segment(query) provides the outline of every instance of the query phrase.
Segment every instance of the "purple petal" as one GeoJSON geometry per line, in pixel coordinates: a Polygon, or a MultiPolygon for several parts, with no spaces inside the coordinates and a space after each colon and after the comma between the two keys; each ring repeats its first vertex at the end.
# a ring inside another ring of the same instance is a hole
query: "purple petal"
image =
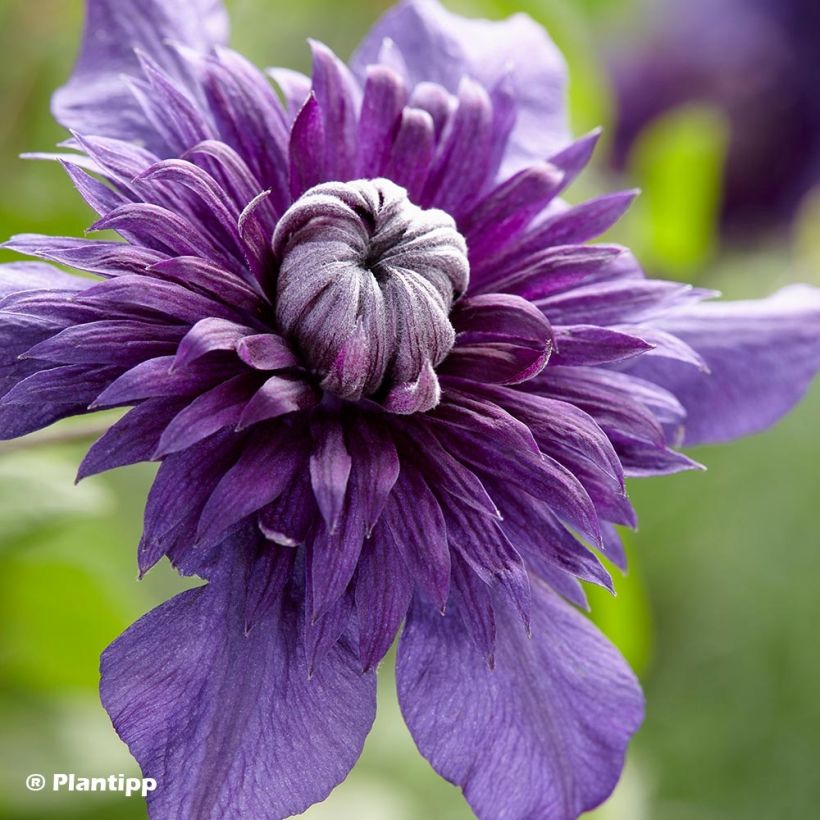
{"type": "Polygon", "coordinates": [[[401,556],[412,578],[425,595],[439,608],[443,608],[447,601],[450,579],[450,553],[446,538],[446,527],[443,513],[435,497],[422,478],[413,469],[403,469],[401,473],[395,490],[389,498],[383,515],[376,527],[373,537],[388,544],[389,548],[401,556]]]}
{"type": "Polygon", "coordinates": [[[101,698],[118,732],[141,765],[144,775],[163,785],[149,796],[149,813],[156,818],[207,817],[284,817],[299,813],[323,798],[345,777],[359,755],[375,714],[375,676],[359,670],[356,656],[346,639],[333,646],[309,680],[300,617],[284,595],[258,618],[252,632],[245,634],[246,562],[240,551],[245,545],[230,544],[234,566],[206,586],[185,592],[140,619],[105,651],[102,658],[101,698]]]}
{"type": "Polygon", "coordinates": [[[237,424],[248,401],[255,391],[258,381],[254,375],[245,374],[233,378],[211,389],[195,399],[175,417],[163,433],[155,457],[159,458],[185,449],[227,426],[237,424]]]}
{"type": "Polygon", "coordinates": [[[311,89],[311,79],[300,72],[285,67],[275,67],[266,70],[269,75],[279,87],[285,100],[291,120],[295,118],[309,96],[311,89]]]}
{"type": "Polygon", "coordinates": [[[803,395],[820,367],[820,290],[803,286],[791,286],[766,299],[757,301],[704,303],[685,308],[657,321],[657,326],[682,339],[702,357],[711,372],[705,373],[690,365],[674,361],[659,360],[636,363],[634,372],[668,389],[679,399],[686,409],[684,442],[688,444],[722,442],[763,430],[789,411],[803,395]]]}
{"type": "Polygon", "coordinates": [[[371,66],[367,72],[361,114],[358,126],[358,153],[357,166],[359,177],[372,178],[383,175],[393,141],[400,124],[403,109],[407,99],[407,92],[402,78],[391,70],[383,66],[371,66]]]}
{"type": "Polygon", "coordinates": [[[324,156],[325,132],[323,113],[315,94],[311,92],[296,117],[291,131],[289,148],[290,156],[290,193],[295,200],[309,189],[325,180],[324,156]]]}
{"type": "Polygon", "coordinates": [[[311,483],[315,497],[328,529],[332,532],[337,528],[342,511],[352,465],[352,459],[345,445],[342,425],[331,417],[317,417],[314,421],[311,432],[314,442],[314,448],[309,461],[311,483]]]}
{"type": "MultiPolygon", "coordinates": [[[[61,289],[79,291],[91,285],[89,281],[62,271],[47,264],[36,262],[14,262],[0,265],[0,300],[10,294],[43,289],[61,289]]],[[[20,249],[10,241],[3,246],[14,250],[20,249]]],[[[24,253],[28,251],[18,251],[24,253]]]]}
{"type": "Polygon", "coordinates": [[[527,227],[535,216],[545,207],[558,191],[564,175],[555,167],[547,163],[538,163],[521,171],[492,190],[458,223],[467,240],[471,258],[479,260],[484,256],[490,256],[509,243],[527,227]]]}
{"type": "Polygon", "coordinates": [[[444,778],[460,786],[478,817],[498,817],[499,807],[511,818],[549,818],[571,820],[601,803],[612,792],[622,769],[626,745],[643,718],[643,700],[637,680],[614,648],[583,617],[544,586],[535,585],[531,640],[526,635],[514,615],[504,608],[496,608],[497,635],[494,671],[489,669],[482,656],[469,640],[455,610],[443,617],[416,604],[411,611],[400,643],[397,672],[400,704],[407,723],[421,752],[444,778]]]}
{"type": "Polygon", "coordinates": [[[62,418],[87,412],[92,399],[121,373],[121,367],[90,367],[86,365],[69,365],[35,372],[16,384],[0,401],[0,439],[5,440],[15,438],[45,427],[62,418]]]}
{"type": "Polygon", "coordinates": [[[285,340],[278,335],[265,333],[247,336],[240,340],[236,347],[238,357],[252,368],[264,371],[274,371],[298,365],[298,360],[285,340]]]}
{"type": "Polygon", "coordinates": [[[318,403],[320,396],[316,388],[301,379],[284,376],[270,376],[249,400],[237,423],[237,430],[242,430],[260,422],[274,419],[287,414],[312,407],[318,403]]]}
{"type": "Polygon", "coordinates": [[[33,347],[25,354],[27,358],[33,358],[65,364],[96,364],[133,366],[139,362],[173,352],[184,332],[183,327],[142,321],[118,320],[104,320],[71,326],[33,347]]]}
{"type": "Polygon", "coordinates": [[[179,369],[184,367],[213,351],[232,351],[236,349],[240,340],[255,333],[254,329],[219,318],[207,318],[199,320],[182,339],[179,344],[173,365],[173,369],[179,369]]]}
{"type": "Polygon", "coordinates": [[[124,373],[94,400],[92,408],[96,408],[132,404],[140,400],[157,397],[189,396],[202,393],[224,380],[236,372],[235,360],[230,359],[219,361],[212,359],[205,361],[199,361],[189,366],[183,372],[173,370],[174,356],[169,355],[142,362],[124,373]]]}
{"type": "Polygon", "coordinates": [[[364,77],[367,65],[378,62],[383,41],[388,37],[395,43],[405,62],[410,82],[414,85],[424,81],[436,82],[455,93],[464,75],[477,79],[489,92],[504,78],[509,77],[517,104],[518,114],[512,133],[503,173],[509,174],[534,160],[543,159],[568,140],[565,100],[566,69],[562,57],[543,29],[522,13],[500,22],[462,18],[447,11],[434,0],[407,0],[389,11],[370,32],[353,58],[352,65],[359,76],[364,77]]]}
{"type": "Polygon", "coordinates": [[[386,167],[385,176],[407,189],[410,199],[415,201],[420,198],[430,170],[434,152],[435,141],[433,120],[426,111],[407,106],[402,113],[401,119],[386,167]]]}
{"type": "MultiPolygon", "coordinates": [[[[104,276],[118,276],[126,274],[145,274],[150,267],[168,258],[165,253],[120,242],[44,236],[35,234],[23,234],[14,237],[4,244],[6,248],[104,276]]],[[[62,276],[53,287],[68,288],[70,279],[74,280],[76,289],[82,289],[94,285],[93,280],[83,279],[60,272],[62,276]]],[[[0,280],[0,294],[3,286],[0,280]]]]}
{"type": "Polygon", "coordinates": [[[629,359],[652,350],[652,346],[645,338],[594,325],[572,325],[554,328],[556,350],[551,358],[552,364],[571,365],[597,365],[617,362],[629,359]]]}
{"type": "Polygon", "coordinates": [[[122,79],[122,75],[139,76],[140,68],[134,49],[140,48],[172,75],[182,78],[183,74],[175,54],[167,45],[170,40],[203,52],[227,39],[227,16],[220,0],[192,0],[184,3],[170,4],[156,0],[124,4],[111,0],[88,0],[82,46],[71,80],[54,95],[52,107],[56,119],[66,127],[90,134],[138,141],[161,151],[165,146],[148,124],[122,79]]]}
{"type": "Polygon", "coordinates": [[[457,503],[448,506],[447,525],[447,537],[449,545],[463,560],[468,567],[488,586],[504,590],[514,604],[524,624],[529,628],[530,623],[531,593],[529,579],[521,556],[510,542],[498,522],[489,521],[484,517],[463,509],[457,503]]]}
{"type": "Polygon", "coordinates": [[[426,184],[420,203],[424,207],[434,206],[446,211],[457,219],[479,195],[488,180],[491,142],[492,108],[489,96],[483,86],[465,76],[460,83],[458,91],[458,105],[452,116],[451,124],[426,184]]]}
{"type": "Polygon", "coordinates": [[[346,181],[355,176],[356,162],[356,142],[358,115],[361,93],[357,83],[345,65],[324,45],[315,41],[310,41],[313,59],[312,87],[324,118],[324,133],[329,136],[325,144],[324,171],[327,179],[346,181]]]}
{"type": "Polygon", "coordinates": [[[399,552],[393,548],[392,542],[377,535],[367,541],[359,561],[355,592],[355,599],[359,630],[359,652],[363,669],[368,670],[375,667],[382,659],[392,644],[399,627],[406,614],[413,595],[414,582],[399,552]]]}
{"type": "Polygon", "coordinates": [[[144,531],[138,549],[138,564],[142,576],[166,554],[170,554],[176,566],[185,574],[196,574],[207,578],[212,569],[210,553],[194,548],[195,537],[201,511],[219,481],[236,460],[237,440],[231,432],[224,432],[213,436],[187,449],[164,458],[149,493],[145,511],[144,531]]]}
{"type": "Polygon", "coordinates": [[[286,426],[280,426],[270,430],[260,430],[249,437],[233,467],[222,477],[202,510],[197,531],[197,543],[215,544],[223,534],[241,520],[273,501],[287,487],[297,470],[305,467],[302,452],[305,442],[298,432],[286,426]]]}
{"type": "Polygon", "coordinates": [[[185,400],[151,399],[136,407],[112,425],[91,447],[80,465],[77,477],[78,481],[88,477],[118,467],[151,460],[163,431],[172,418],[184,407],[185,400]]]}
{"type": "Polygon", "coordinates": [[[306,542],[319,517],[319,511],[314,498],[307,471],[302,471],[293,478],[288,486],[277,499],[262,510],[258,518],[258,526],[267,539],[283,546],[294,547],[306,542]]]}

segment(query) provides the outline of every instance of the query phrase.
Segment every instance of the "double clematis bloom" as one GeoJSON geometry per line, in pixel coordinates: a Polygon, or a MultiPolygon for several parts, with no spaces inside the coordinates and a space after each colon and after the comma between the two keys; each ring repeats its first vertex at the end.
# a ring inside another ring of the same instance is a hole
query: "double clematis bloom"
{"type": "Polygon", "coordinates": [[[57,158],[100,219],[91,228],[115,230],[124,241],[18,235],[6,247],[96,275],[83,279],[39,261],[2,266],[0,431],[7,439],[96,408],[132,406],[88,451],[80,477],[142,460],[159,461],[138,553],[141,574],[166,555],[181,572],[208,579],[145,616],[107,649],[102,658],[101,698],[117,730],[158,789],[148,799],[152,818],[275,818],[301,812],[343,780],[359,754],[375,714],[375,670],[403,623],[396,670],[402,712],[421,752],[442,776],[459,785],[479,818],[572,818],[604,801],[618,781],[626,747],[644,712],[639,684],[620,656],[576,608],[586,605],[581,581],[612,586],[594,550],[623,567],[624,555],[614,525],[635,526],[623,479],[697,467],[673,446],[726,440],[767,427],[798,401],[820,365],[820,292],[795,285],[762,302],[726,304],[686,285],[646,279],[628,249],[590,242],[623,214],[634,193],[615,193],[572,207],[560,198],[595,148],[595,134],[572,142],[565,122],[563,61],[543,31],[524,15],[499,23],[461,19],[430,0],[405,1],[378,22],[348,66],[314,42],[312,77],[280,69],[263,74],[225,46],[226,16],[216,0],[129,3],[89,0],[83,48],[72,80],[54,98],[54,113],[74,134],[57,158]]]}

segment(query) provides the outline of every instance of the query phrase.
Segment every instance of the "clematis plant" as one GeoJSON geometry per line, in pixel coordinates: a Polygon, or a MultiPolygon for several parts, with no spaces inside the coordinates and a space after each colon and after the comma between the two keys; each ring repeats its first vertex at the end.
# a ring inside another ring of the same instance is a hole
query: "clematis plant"
{"type": "Polygon", "coordinates": [[[628,741],[642,720],[643,700],[635,675],[585,617],[582,581],[612,587],[595,550],[622,567],[625,556],[614,525],[635,526],[624,477],[664,474],[697,467],[676,445],[727,440],[768,427],[800,398],[820,365],[820,292],[796,285],[760,302],[724,303],[686,285],[647,279],[628,249],[591,241],[621,217],[635,193],[614,193],[570,208],[560,196],[589,159],[597,134],[571,141],[566,120],[564,62],[543,30],[524,15],[499,23],[461,19],[431,0],[409,0],[385,14],[347,65],[315,42],[311,77],[278,68],[263,74],[226,46],[226,15],[217,0],[88,1],[83,45],[74,75],[54,98],[54,114],[73,134],[57,158],[99,218],[91,228],[116,230],[124,241],[24,235],[5,247],[95,275],[84,279],[42,262],[12,262],[2,267],[2,436],[17,437],[70,415],[111,407],[133,407],[94,444],[80,467],[80,478],[141,460],[159,461],[137,554],[141,574],[166,555],[178,570],[207,580],[142,617],[102,654],[101,696],[116,729],[157,788],[147,801],[152,818],[281,818],[323,799],[354,765],[375,715],[375,671],[399,631],[397,678],[402,712],[420,751],[443,777],[460,786],[479,818],[573,818],[603,801],[618,781],[628,741]]]}

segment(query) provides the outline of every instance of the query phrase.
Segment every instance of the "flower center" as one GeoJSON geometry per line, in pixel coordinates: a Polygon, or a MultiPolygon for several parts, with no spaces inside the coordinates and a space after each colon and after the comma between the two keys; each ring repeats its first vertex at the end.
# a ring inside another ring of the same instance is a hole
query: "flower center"
{"type": "Polygon", "coordinates": [[[469,278],[466,244],[449,215],[437,209],[424,210],[411,203],[404,189],[385,179],[321,184],[304,193],[285,213],[276,228],[272,243],[279,262],[276,296],[276,318],[283,332],[295,341],[307,363],[322,377],[322,388],[350,401],[369,396],[397,414],[430,410],[439,400],[440,390],[435,370],[454,344],[455,333],[448,317],[453,302],[466,290],[469,278]]]}

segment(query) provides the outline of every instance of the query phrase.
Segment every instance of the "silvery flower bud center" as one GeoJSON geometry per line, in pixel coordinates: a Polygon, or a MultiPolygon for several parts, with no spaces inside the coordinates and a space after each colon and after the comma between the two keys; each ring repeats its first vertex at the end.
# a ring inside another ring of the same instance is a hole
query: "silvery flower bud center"
{"type": "Polygon", "coordinates": [[[469,274],[466,245],[450,215],[436,209],[424,210],[411,203],[404,189],[385,179],[320,184],[303,194],[281,218],[272,241],[279,264],[276,294],[276,317],[282,331],[295,342],[307,364],[320,376],[323,388],[349,401],[369,396],[397,414],[431,410],[439,400],[440,390],[435,369],[452,347],[456,336],[448,317],[453,302],[466,290],[469,274]]]}

